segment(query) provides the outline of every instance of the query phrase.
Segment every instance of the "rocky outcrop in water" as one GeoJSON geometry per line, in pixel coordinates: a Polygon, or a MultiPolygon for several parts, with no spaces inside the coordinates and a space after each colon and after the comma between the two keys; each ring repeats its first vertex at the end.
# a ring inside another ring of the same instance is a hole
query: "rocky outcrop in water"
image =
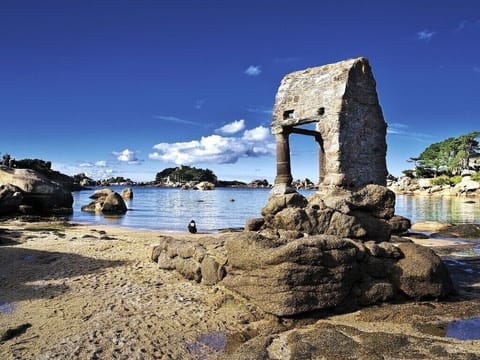
{"type": "Polygon", "coordinates": [[[89,205],[82,206],[81,210],[86,212],[90,212],[101,213],[108,215],[121,215],[127,212],[127,207],[121,195],[111,189],[105,188],[96,191],[90,198],[95,199],[89,205]]]}
{"type": "Polygon", "coordinates": [[[122,198],[126,200],[130,200],[133,199],[133,192],[132,188],[126,188],[122,190],[121,194],[122,198]]]}
{"type": "Polygon", "coordinates": [[[19,169],[9,168],[2,166],[0,169],[0,184],[2,187],[0,198],[0,204],[1,212],[5,215],[21,214],[36,215],[67,215],[72,213],[73,198],[70,190],[65,188],[62,183],[58,183],[50,179],[38,172],[28,169],[19,169]]]}

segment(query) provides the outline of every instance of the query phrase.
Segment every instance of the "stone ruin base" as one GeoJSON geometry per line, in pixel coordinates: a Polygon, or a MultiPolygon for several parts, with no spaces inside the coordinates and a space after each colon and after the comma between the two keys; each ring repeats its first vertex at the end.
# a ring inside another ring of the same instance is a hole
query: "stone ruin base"
{"type": "Polygon", "coordinates": [[[394,215],[395,195],[385,187],[377,185],[369,185],[350,190],[333,188],[317,192],[308,199],[295,192],[284,195],[272,195],[262,212],[263,218],[249,221],[245,232],[225,234],[219,238],[209,237],[197,237],[198,241],[184,240],[163,237],[160,244],[152,248],[151,257],[162,269],[175,270],[188,279],[210,285],[218,284],[236,292],[253,302],[265,312],[279,316],[290,316],[313,311],[333,308],[337,311],[346,311],[383,302],[410,299],[441,298],[453,292],[453,286],[446,267],[441,260],[431,249],[406,241],[395,243],[390,241],[392,233],[405,233],[410,226],[410,220],[394,215]]]}

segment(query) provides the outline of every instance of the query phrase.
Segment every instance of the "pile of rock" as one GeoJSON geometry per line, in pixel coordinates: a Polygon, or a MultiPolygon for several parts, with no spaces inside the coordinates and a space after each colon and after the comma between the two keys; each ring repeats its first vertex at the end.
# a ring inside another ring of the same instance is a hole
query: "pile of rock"
{"type": "Polygon", "coordinates": [[[73,197],[69,189],[65,188],[64,184],[53,181],[40,173],[29,169],[17,169],[0,166],[0,215],[13,215],[17,214],[38,215],[68,215],[72,213],[73,197]]]}

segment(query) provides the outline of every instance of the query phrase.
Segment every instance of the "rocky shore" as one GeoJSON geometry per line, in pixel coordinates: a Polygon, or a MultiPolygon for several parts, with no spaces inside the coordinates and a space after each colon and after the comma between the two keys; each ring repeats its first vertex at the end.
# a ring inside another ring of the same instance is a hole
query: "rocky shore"
{"type": "Polygon", "coordinates": [[[164,233],[100,226],[84,226],[53,222],[26,223],[10,221],[0,223],[0,359],[289,359],[306,358],[344,359],[425,358],[450,359],[480,359],[480,340],[460,340],[453,330],[455,321],[480,317],[480,260],[478,239],[443,240],[420,234],[410,239],[434,250],[446,263],[457,292],[444,300],[383,304],[341,314],[330,311],[319,311],[292,317],[279,317],[266,313],[244,298],[222,286],[209,286],[186,279],[175,272],[159,269],[157,263],[151,261],[147,253],[166,237],[211,246],[222,241],[223,234],[164,233]]]}
{"type": "Polygon", "coordinates": [[[480,182],[472,180],[470,175],[468,174],[461,178],[460,182],[454,185],[448,184],[440,185],[435,184],[434,178],[411,178],[405,176],[395,180],[389,180],[387,183],[388,188],[398,195],[434,196],[463,196],[467,197],[471,196],[473,197],[480,196],[480,182]]]}

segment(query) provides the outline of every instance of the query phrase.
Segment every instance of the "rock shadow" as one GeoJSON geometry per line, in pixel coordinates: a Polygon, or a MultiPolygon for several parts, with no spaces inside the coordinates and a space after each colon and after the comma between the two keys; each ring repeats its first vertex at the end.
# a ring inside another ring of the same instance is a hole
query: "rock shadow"
{"type": "Polygon", "coordinates": [[[43,298],[53,298],[70,290],[65,280],[68,278],[97,273],[104,269],[123,265],[126,261],[117,261],[97,259],[76,254],[50,251],[44,251],[21,248],[14,246],[0,246],[0,302],[5,303],[43,298]]]}

